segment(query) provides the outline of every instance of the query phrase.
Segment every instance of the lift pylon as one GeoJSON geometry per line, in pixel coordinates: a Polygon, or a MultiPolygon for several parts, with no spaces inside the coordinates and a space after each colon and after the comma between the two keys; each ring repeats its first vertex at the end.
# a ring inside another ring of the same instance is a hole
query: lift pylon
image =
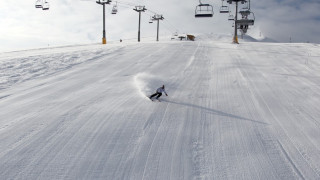
{"type": "Polygon", "coordinates": [[[238,24],[237,26],[237,21],[238,15],[237,17],[238,13],[238,3],[241,2],[239,3],[243,4],[247,2],[247,0],[227,0],[228,3],[231,4],[234,2],[236,5],[235,19],[234,32],[233,43],[239,44],[237,43],[239,43],[238,40],[237,30],[238,24]]]}
{"type": "Polygon", "coordinates": [[[159,41],[159,20],[163,20],[164,19],[163,15],[155,14],[152,18],[153,21],[157,21],[157,41],[159,41]]]}
{"type": "Polygon", "coordinates": [[[139,18],[138,33],[138,42],[140,42],[140,31],[141,17],[141,12],[145,12],[147,9],[146,10],[145,6],[135,6],[135,10],[134,8],[133,10],[139,13],[139,18]]]}
{"type": "Polygon", "coordinates": [[[113,1],[109,0],[99,0],[95,2],[98,4],[103,5],[103,33],[102,44],[106,44],[107,43],[106,38],[105,23],[105,4],[109,4],[113,1]]]}

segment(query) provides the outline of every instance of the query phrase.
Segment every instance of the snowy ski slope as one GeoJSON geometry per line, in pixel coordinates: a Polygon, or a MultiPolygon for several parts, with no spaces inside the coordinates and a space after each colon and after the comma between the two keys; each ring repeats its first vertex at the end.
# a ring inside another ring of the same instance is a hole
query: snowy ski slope
{"type": "Polygon", "coordinates": [[[152,42],[73,46],[0,53],[0,179],[135,179],[139,180],[162,179],[234,179],[238,180],[275,179],[320,179],[320,44],[293,44],[246,42],[236,45],[229,42],[231,38],[209,35],[202,35],[195,42],[175,41],[152,42]],[[152,94],[162,84],[166,85],[168,97],[162,96],[162,102],[152,102],[144,96],[152,94]]]}

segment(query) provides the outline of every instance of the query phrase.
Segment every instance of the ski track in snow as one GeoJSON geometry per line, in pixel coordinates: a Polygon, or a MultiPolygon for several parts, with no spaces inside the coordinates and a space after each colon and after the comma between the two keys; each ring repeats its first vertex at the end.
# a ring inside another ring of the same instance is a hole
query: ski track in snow
{"type": "Polygon", "coordinates": [[[245,179],[320,179],[320,99],[319,44],[292,44],[245,42],[238,45],[216,40],[214,36],[204,35],[194,42],[125,43],[121,44],[75,46],[0,53],[0,179],[245,179]],[[161,102],[153,102],[146,98],[164,83],[169,96],[161,96],[161,102]]]}

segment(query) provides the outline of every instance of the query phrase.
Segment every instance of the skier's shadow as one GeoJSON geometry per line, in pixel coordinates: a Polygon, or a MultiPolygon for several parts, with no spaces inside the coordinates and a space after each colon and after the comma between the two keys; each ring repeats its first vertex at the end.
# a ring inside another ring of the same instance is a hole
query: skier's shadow
{"type": "Polygon", "coordinates": [[[185,103],[183,102],[176,102],[164,99],[161,100],[161,101],[179,105],[186,106],[203,110],[205,110],[211,113],[216,115],[221,116],[237,119],[248,121],[265,125],[269,125],[270,124],[266,123],[250,119],[235,115],[227,113],[217,110],[212,109],[205,107],[197,105],[185,103]]]}

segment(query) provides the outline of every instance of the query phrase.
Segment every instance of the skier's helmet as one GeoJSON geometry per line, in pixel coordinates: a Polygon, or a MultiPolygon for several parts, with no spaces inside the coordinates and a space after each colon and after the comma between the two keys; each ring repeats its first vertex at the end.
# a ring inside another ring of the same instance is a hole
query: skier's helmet
{"type": "Polygon", "coordinates": [[[162,87],[164,90],[165,86],[165,85],[163,85],[162,87]]]}

